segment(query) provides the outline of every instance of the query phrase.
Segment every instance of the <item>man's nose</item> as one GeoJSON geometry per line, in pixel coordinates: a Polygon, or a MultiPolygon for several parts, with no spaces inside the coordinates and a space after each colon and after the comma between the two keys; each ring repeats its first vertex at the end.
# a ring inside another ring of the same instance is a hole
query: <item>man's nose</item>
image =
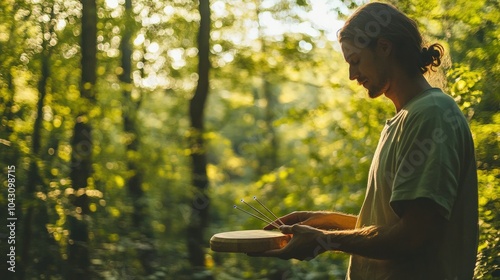
{"type": "Polygon", "coordinates": [[[356,68],[357,67],[354,67],[350,66],[349,69],[349,79],[352,80],[356,80],[359,76],[358,72],[356,68]]]}

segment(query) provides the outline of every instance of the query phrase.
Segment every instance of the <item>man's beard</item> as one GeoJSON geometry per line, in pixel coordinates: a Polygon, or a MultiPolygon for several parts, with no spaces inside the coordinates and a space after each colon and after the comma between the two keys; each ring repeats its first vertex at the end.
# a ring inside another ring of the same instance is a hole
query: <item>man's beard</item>
{"type": "Polygon", "coordinates": [[[371,86],[367,88],[368,94],[370,98],[374,99],[384,94],[387,90],[387,78],[385,77],[381,80],[384,81],[375,85],[371,85],[371,86]]]}
{"type": "Polygon", "coordinates": [[[384,93],[382,90],[374,90],[368,89],[368,94],[370,98],[374,99],[380,96],[384,93]]]}

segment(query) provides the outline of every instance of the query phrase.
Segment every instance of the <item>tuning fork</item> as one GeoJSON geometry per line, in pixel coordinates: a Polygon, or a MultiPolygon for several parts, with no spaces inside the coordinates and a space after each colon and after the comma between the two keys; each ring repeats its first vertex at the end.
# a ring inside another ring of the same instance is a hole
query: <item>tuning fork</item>
{"type": "Polygon", "coordinates": [[[258,200],[256,196],[253,196],[253,199],[260,205],[276,219],[274,220],[272,219],[267,216],[256,208],[246,202],[242,198],[240,201],[251,208],[253,210],[259,214],[257,215],[249,212],[241,208],[236,205],[233,206],[234,208],[239,210],[251,216],[267,223],[270,224],[276,228],[279,228],[280,225],[285,225],[281,220],[281,219],[277,217],[274,213],[261,202],[258,200]],[[276,221],[280,222],[279,223],[278,225],[275,221],[276,221]]]}

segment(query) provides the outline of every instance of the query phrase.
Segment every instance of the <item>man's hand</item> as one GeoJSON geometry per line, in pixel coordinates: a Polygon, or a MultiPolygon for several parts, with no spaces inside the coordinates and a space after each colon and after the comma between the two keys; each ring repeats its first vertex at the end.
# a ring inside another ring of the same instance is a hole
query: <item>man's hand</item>
{"type": "MultiPolygon", "coordinates": [[[[285,225],[295,225],[293,224],[307,225],[315,228],[327,230],[337,229],[353,229],[355,225],[357,218],[356,216],[340,213],[335,212],[319,211],[296,211],[279,218],[285,225]]],[[[264,229],[268,230],[276,228],[272,224],[268,224],[264,229]]],[[[281,224],[277,219],[273,222],[276,224],[281,224]]]]}
{"type": "Polygon", "coordinates": [[[249,256],[262,257],[275,257],[283,259],[311,260],[320,254],[328,250],[334,250],[337,244],[328,244],[325,237],[326,237],[324,230],[317,229],[310,226],[295,224],[296,225],[289,226],[285,225],[280,227],[281,232],[285,234],[291,234],[293,236],[289,243],[284,247],[280,249],[272,250],[260,253],[254,253],[248,254],[249,256]]]}

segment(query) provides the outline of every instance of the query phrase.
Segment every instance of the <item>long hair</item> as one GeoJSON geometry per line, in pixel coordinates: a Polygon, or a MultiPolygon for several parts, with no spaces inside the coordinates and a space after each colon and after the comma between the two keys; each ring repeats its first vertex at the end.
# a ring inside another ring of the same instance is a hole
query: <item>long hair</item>
{"type": "Polygon", "coordinates": [[[433,44],[429,46],[424,46],[422,37],[415,21],[411,19],[395,7],[389,4],[377,2],[373,2],[360,7],[349,17],[344,26],[338,33],[339,43],[346,39],[352,40],[357,48],[373,48],[376,44],[379,38],[383,38],[392,42],[394,46],[396,57],[408,74],[413,75],[420,73],[425,73],[430,70],[435,71],[434,67],[440,66],[444,50],[440,44],[433,44]]]}

